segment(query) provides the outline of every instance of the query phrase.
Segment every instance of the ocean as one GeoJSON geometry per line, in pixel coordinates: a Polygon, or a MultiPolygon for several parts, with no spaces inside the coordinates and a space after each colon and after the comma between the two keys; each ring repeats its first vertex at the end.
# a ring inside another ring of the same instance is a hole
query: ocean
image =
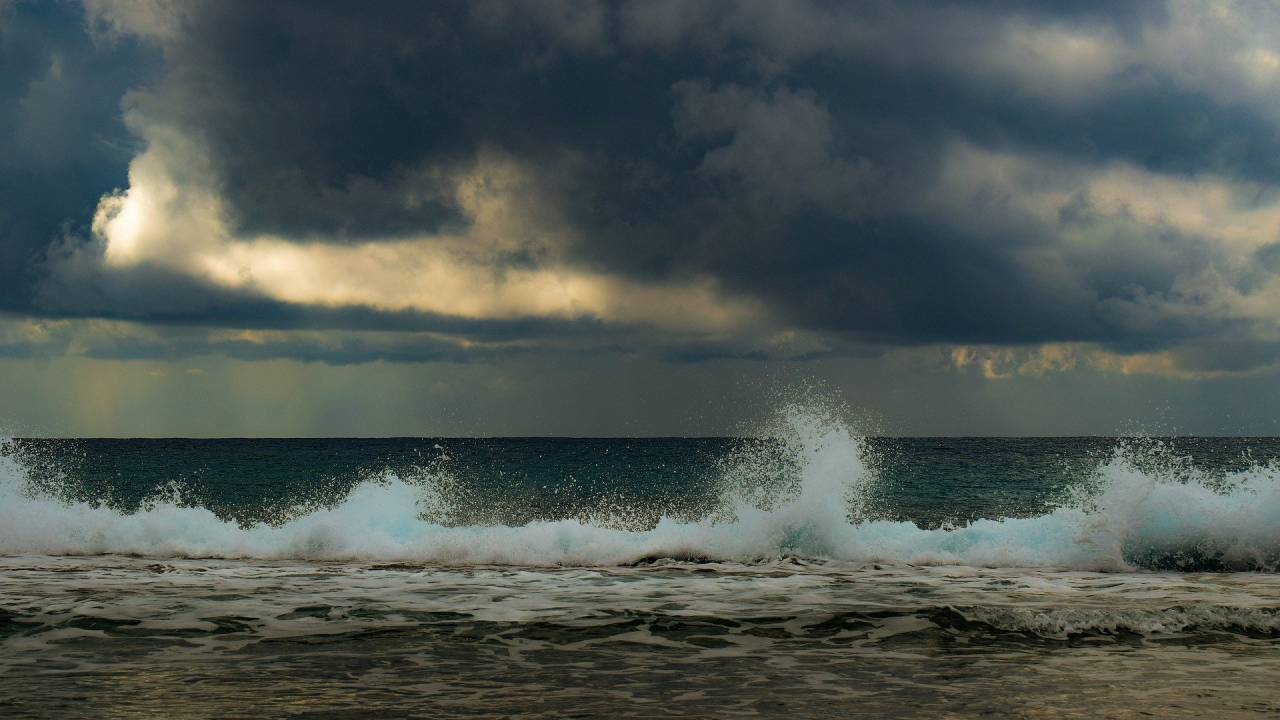
{"type": "Polygon", "coordinates": [[[142,440],[0,440],[0,701],[2,717],[1005,717],[1250,717],[1280,715],[1280,440],[1269,438],[895,438],[862,436],[839,412],[796,405],[741,438],[568,439],[564,438],[142,440]]]}

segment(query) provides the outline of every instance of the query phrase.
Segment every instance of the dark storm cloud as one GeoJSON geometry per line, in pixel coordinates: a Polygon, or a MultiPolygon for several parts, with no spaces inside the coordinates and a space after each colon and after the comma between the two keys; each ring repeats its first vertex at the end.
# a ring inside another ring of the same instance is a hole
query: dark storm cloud
{"type": "MultiPolygon", "coordinates": [[[[493,147],[536,169],[542,189],[568,222],[568,258],[578,267],[646,282],[713,277],[729,292],[763,301],[786,325],[848,341],[895,344],[1090,341],[1118,349],[1153,349],[1196,338],[1248,336],[1251,322],[1194,311],[1186,279],[1228,270],[1237,262],[1196,230],[1128,216],[1080,194],[1054,218],[1028,217],[1014,194],[1039,191],[1034,183],[995,191],[944,185],[958,146],[1049,165],[1075,164],[1078,184],[1118,163],[1194,183],[1207,175],[1266,185],[1280,184],[1280,112],[1247,83],[1216,82],[1222,52],[1191,48],[1175,63],[1151,37],[1178,20],[1165,3],[595,2],[189,2],[165,22],[130,26],[163,52],[164,74],[127,102],[139,128],[169,127],[200,147],[235,232],[276,234],[301,242],[341,243],[465,229],[472,220],[451,193],[447,178],[493,147]]],[[[143,267],[46,285],[41,300],[45,312],[232,327],[432,330],[480,338],[592,336],[611,343],[608,323],[545,320],[469,321],[421,314],[303,307],[203,285],[179,274],[143,267]]],[[[0,181],[25,187],[34,223],[54,226],[121,182],[121,161],[106,145],[72,153],[54,170],[26,158],[15,165],[34,179],[0,167],[0,181]],[[94,169],[68,169],[90,157],[94,169]]],[[[23,60],[4,74],[4,98],[29,98],[51,61],[20,41],[39,13],[21,3],[3,46],[23,60]]],[[[76,93],[90,107],[114,107],[124,86],[107,71],[76,93]]],[[[57,6],[67,17],[47,24],[80,49],[80,74],[95,52],[69,6],[57,6]]],[[[762,357],[760,349],[729,344],[663,350],[670,358],[762,357]]],[[[61,137],[117,132],[117,116],[90,114],[74,128],[38,124],[61,137]]],[[[9,268],[48,243],[48,228],[3,243],[9,268]]],[[[100,32],[128,14],[159,9],[106,3],[92,6],[100,32]]],[[[1233,287],[1252,293],[1278,270],[1261,261],[1233,287]]],[[[110,51],[146,68],[128,27],[110,51]]]]}
{"type": "Polygon", "coordinates": [[[472,318],[408,310],[394,311],[357,306],[328,307],[286,302],[201,282],[164,268],[144,265],[103,275],[70,275],[43,287],[37,315],[52,319],[102,318],[157,325],[219,327],[271,330],[358,330],[396,332],[430,332],[461,336],[481,341],[499,341],[519,339],[603,339],[632,332],[635,328],[605,324],[591,318],[563,319],[537,317],[499,318],[472,318]],[[155,303],[157,297],[167,298],[163,304],[155,303]]]}
{"type": "Polygon", "coordinates": [[[210,355],[221,355],[243,361],[286,359],[330,365],[345,365],[375,362],[402,363],[424,362],[483,363],[510,359],[531,353],[527,347],[494,348],[488,347],[465,347],[441,339],[407,336],[371,338],[367,336],[346,334],[338,337],[318,337],[314,335],[288,335],[266,341],[216,337],[187,333],[152,339],[129,338],[116,342],[100,342],[82,352],[84,357],[112,360],[177,360],[210,355]]]}
{"type": "Polygon", "coordinates": [[[358,7],[344,2],[298,3],[211,2],[186,4],[180,32],[164,44],[170,73],[139,105],[151,121],[171,123],[204,144],[240,230],[334,239],[427,231],[466,221],[432,177],[417,175],[421,168],[442,169],[467,162],[487,143],[534,157],[559,144],[606,154],[610,162],[621,163],[629,156],[646,156],[670,133],[666,94],[680,74],[656,64],[626,70],[592,39],[593,28],[573,29],[572,3],[547,5],[387,2],[358,7]]]}
{"type": "Polygon", "coordinates": [[[126,132],[120,118],[120,98],[130,88],[153,80],[158,69],[157,54],[130,39],[107,48],[95,44],[85,31],[83,10],[74,3],[19,2],[0,3],[0,309],[16,309],[28,306],[36,262],[43,257],[46,247],[62,233],[65,225],[83,225],[102,193],[125,183],[126,168],[139,143],[126,132]]]}

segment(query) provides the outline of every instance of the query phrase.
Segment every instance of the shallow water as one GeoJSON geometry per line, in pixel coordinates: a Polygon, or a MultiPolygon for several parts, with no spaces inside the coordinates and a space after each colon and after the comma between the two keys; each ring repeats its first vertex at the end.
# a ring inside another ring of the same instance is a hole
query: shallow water
{"type": "Polygon", "coordinates": [[[0,459],[0,709],[5,717],[527,716],[1227,717],[1280,714],[1280,487],[1275,440],[864,440],[828,412],[792,407],[754,440],[6,441],[0,459]]]}
{"type": "Polygon", "coordinates": [[[787,561],[759,565],[666,563],[641,568],[577,569],[465,568],[99,557],[4,560],[0,565],[5,584],[0,683],[8,712],[20,716],[164,716],[177,706],[189,718],[265,715],[406,715],[651,716],[936,717],[984,715],[1042,717],[1229,716],[1280,712],[1274,678],[1280,666],[1280,577],[1268,574],[1110,573],[906,566],[855,567],[787,561]]]}

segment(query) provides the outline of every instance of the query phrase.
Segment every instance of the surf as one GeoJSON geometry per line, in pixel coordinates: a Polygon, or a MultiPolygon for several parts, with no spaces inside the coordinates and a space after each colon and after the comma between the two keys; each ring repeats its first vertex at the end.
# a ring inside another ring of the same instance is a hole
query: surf
{"type": "Polygon", "coordinates": [[[714,508],[694,520],[679,512],[664,513],[655,523],[637,523],[635,508],[608,503],[576,517],[514,524],[467,521],[483,514],[474,497],[459,491],[447,467],[427,468],[414,475],[387,473],[366,479],[338,501],[302,503],[281,513],[278,521],[242,524],[184,499],[177,485],[131,509],[120,509],[34,480],[29,461],[13,451],[0,455],[0,554],[69,556],[122,555],[149,557],[428,563],[441,565],[620,566],[664,560],[763,563],[788,558],[825,562],[1044,568],[1112,571],[1153,570],[1280,570],[1280,483],[1275,465],[1260,464],[1216,478],[1174,472],[1151,460],[1160,450],[1137,442],[1123,444],[1085,475],[1071,495],[1039,516],[990,518],[939,527],[923,527],[909,520],[891,519],[893,509],[883,507],[881,460],[842,408],[811,401],[784,403],[772,419],[719,462],[714,508]]]}

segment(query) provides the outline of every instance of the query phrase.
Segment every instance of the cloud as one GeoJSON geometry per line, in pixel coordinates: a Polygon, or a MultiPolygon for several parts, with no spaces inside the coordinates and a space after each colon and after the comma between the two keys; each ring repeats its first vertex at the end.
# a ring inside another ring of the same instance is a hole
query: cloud
{"type": "MultiPolygon", "coordinates": [[[[183,138],[163,127],[143,129],[152,138],[147,150],[130,165],[130,189],[103,197],[92,222],[95,242],[53,257],[54,289],[46,288],[46,304],[75,310],[68,288],[110,287],[110,276],[141,270],[161,271],[169,278],[189,277],[193,285],[280,303],[336,309],[354,307],[392,313],[413,312],[472,320],[514,320],[522,318],[585,319],[631,325],[651,325],[674,331],[724,331],[742,327],[764,312],[747,301],[721,297],[712,278],[682,283],[645,284],[572,266],[563,256],[565,228],[535,180],[520,163],[500,153],[478,155],[474,165],[441,180],[469,220],[459,233],[420,234],[334,244],[269,234],[238,236],[227,218],[226,203],[210,183],[206,159],[183,138]]],[[[108,291],[97,296],[95,302],[114,299],[108,291]]]]}
{"type": "Polygon", "coordinates": [[[1187,372],[1232,372],[1231,359],[1196,349],[1235,342],[1250,368],[1268,367],[1280,298],[1272,250],[1280,240],[1280,32],[1280,15],[1262,5],[1183,2],[1083,3],[556,2],[382,3],[358,10],[332,4],[91,0],[78,23],[82,60],[27,51],[20,82],[26,137],[48,146],[73,131],[46,120],[87,92],[116,98],[123,118],[94,122],[128,131],[127,175],[118,163],[114,182],[85,183],[57,207],[82,207],[78,228],[61,229],[49,211],[21,252],[46,259],[17,263],[40,281],[27,312],[52,318],[98,317],[168,326],[277,331],[330,330],[334,339],[298,353],[343,352],[340,333],[437,333],[458,348],[489,343],[635,349],[678,360],[831,356],[890,347],[992,347],[989,376],[1117,366],[1020,355],[1044,347],[1090,347],[1137,367],[1135,358],[1170,353],[1187,372]],[[132,83],[64,84],[87,69],[90,57],[152,59],[161,69],[132,83]]]}
{"type": "Polygon", "coordinates": [[[768,204],[774,212],[794,212],[811,206],[839,214],[857,209],[870,191],[875,172],[864,158],[845,157],[837,145],[830,113],[812,91],[792,91],[782,87],[767,95],[735,85],[713,89],[698,81],[682,81],[673,87],[676,95],[675,128],[686,139],[726,140],[705,154],[695,172],[712,179],[726,178],[735,182],[745,201],[752,205],[768,204]]]}
{"type": "Polygon", "coordinates": [[[0,4],[0,128],[0,311],[27,308],[35,275],[33,265],[65,224],[81,225],[101,193],[121,183],[135,146],[119,119],[119,99],[130,86],[150,81],[158,65],[155,55],[131,40],[110,48],[99,47],[84,33],[81,9],[72,3],[18,3],[0,4]]]}
{"type": "Polygon", "coordinates": [[[495,336],[480,340],[432,330],[372,330],[347,328],[345,332],[336,333],[324,328],[252,329],[228,329],[181,325],[164,325],[92,318],[35,319],[16,316],[0,316],[0,358],[43,359],[67,356],[116,360],[176,360],[213,355],[221,355],[247,361],[282,358],[335,365],[375,362],[444,362],[453,363],[492,362],[537,353],[579,353],[585,350],[569,336],[557,334],[555,343],[535,343],[519,338],[495,336]]]}

